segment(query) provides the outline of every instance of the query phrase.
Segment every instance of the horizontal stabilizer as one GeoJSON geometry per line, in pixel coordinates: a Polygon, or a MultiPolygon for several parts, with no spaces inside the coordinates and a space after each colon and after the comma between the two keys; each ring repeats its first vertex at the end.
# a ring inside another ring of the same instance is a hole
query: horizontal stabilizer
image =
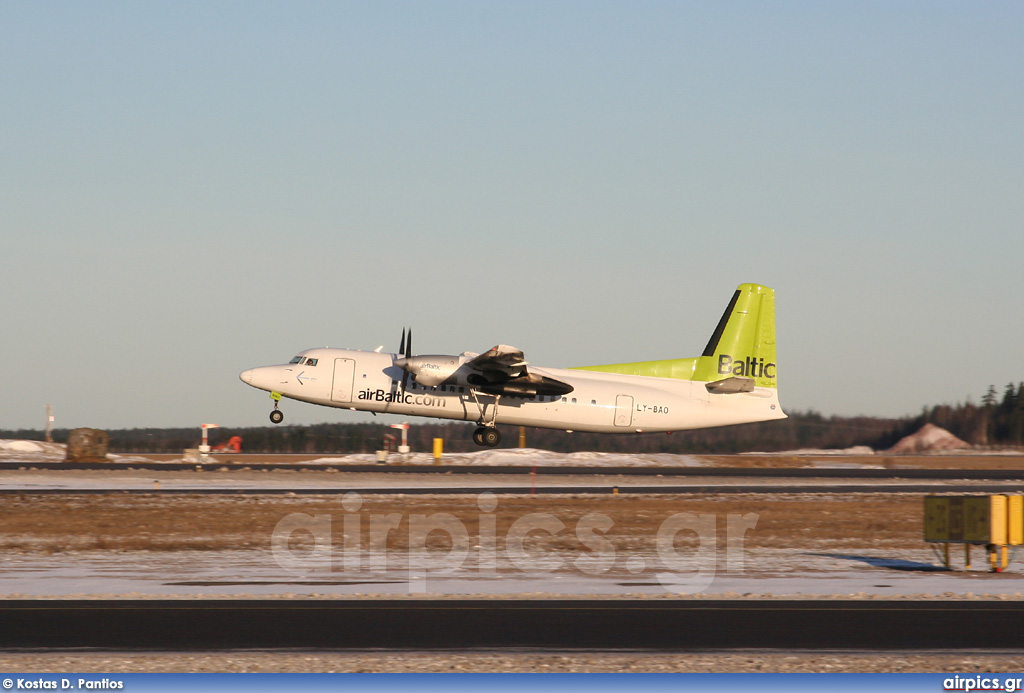
{"type": "Polygon", "coordinates": [[[755,381],[751,378],[735,376],[722,380],[706,383],[705,387],[711,394],[732,394],[753,392],[755,388],[755,381]]]}

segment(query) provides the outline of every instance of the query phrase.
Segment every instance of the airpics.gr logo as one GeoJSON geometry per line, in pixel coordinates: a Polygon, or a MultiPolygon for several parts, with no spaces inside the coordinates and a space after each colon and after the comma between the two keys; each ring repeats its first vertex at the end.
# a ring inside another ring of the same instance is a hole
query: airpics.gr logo
{"type": "Polygon", "coordinates": [[[718,362],[718,374],[730,374],[736,376],[744,376],[752,378],[761,378],[774,379],[776,375],[776,364],[771,362],[766,363],[763,358],[750,357],[740,360],[734,360],[732,356],[725,354],[720,354],[718,362]]]}

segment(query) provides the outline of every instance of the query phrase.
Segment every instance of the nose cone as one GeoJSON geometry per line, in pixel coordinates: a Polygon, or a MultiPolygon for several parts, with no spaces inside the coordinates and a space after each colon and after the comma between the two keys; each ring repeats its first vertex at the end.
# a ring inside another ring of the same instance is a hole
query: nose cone
{"type": "Polygon", "coordinates": [[[255,388],[268,391],[281,390],[282,386],[286,386],[291,374],[291,369],[279,366],[267,366],[249,369],[242,372],[238,375],[241,381],[255,388]]]}

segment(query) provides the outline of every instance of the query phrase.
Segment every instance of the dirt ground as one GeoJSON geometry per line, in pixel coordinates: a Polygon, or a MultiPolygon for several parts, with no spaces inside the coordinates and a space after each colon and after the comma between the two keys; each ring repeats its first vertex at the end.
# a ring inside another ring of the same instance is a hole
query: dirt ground
{"type": "MultiPolygon", "coordinates": [[[[661,524],[674,513],[711,514],[723,518],[757,514],[756,526],[744,534],[745,545],[751,548],[789,547],[798,544],[807,550],[834,548],[840,541],[846,549],[917,549],[926,547],[922,540],[922,499],[918,494],[792,494],[788,495],[734,494],[715,496],[635,495],[496,497],[494,511],[475,495],[375,496],[362,498],[357,510],[339,496],[181,496],[112,494],[79,496],[25,494],[0,496],[0,550],[43,553],[90,550],[130,551],[135,550],[177,551],[182,550],[267,549],[275,525],[289,514],[331,515],[335,542],[344,542],[342,518],[353,509],[365,517],[398,514],[401,524],[388,535],[388,549],[402,550],[410,534],[407,526],[412,516],[452,515],[466,527],[471,545],[478,537],[481,516],[493,514],[497,537],[505,537],[512,523],[531,513],[549,513],[569,527],[576,527],[583,516],[594,513],[609,517],[614,523],[604,536],[619,552],[653,547],[661,524]]],[[[538,548],[567,552],[586,550],[576,535],[568,531],[530,535],[538,548]]],[[[427,536],[427,548],[449,549],[452,536],[439,530],[427,536]]],[[[681,546],[695,534],[681,533],[677,538],[681,546]]],[[[362,530],[368,534],[370,522],[362,522],[362,530]]],[[[303,537],[299,532],[294,539],[301,544],[303,537]]]]}

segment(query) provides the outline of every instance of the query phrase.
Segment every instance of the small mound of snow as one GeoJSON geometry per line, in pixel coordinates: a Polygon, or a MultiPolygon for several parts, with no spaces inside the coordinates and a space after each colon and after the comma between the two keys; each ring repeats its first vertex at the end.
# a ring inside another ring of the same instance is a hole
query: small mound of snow
{"type": "Polygon", "coordinates": [[[749,452],[739,453],[742,455],[767,455],[790,456],[841,456],[845,455],[854,456],[868,456],[876,454],[871,447],[862,445],[843,449],[799,449],[787,451],[766,453],[767,452],[749,452]]]}
{"type": "Polygon", "coordinates": [[[22,440],[9,440],[0,442],[0,448],[2,448],[6,451],[19,452],[42,452],[43,448],[40,444],[35,442],[22,440]]]}
{"type": "Polygon", "coordinates": [[[63,460],[66,452],[66,445],[48,442],[25,440],[0,440],[0,460],[10,461],[43,462],[58,461],[63,460]]]}
{"type": "MultiPolygon", "coordinates": [[[[66,445],[61,443],[25,440],[10,440],[0,439],[0,461],[13,462],[23,462],[27,464],[44,462],[49,463],[66,461],[66,445]]],[[[121,463],[140,462],[150,463],[154,461],[145,457],[134,455],[123,455],[107,454],[108,460],[121,463]]]]}
{"type": "Polygon", "coordinates": [[[929,423],[916,432],[903,438],[886,452],[893,454],[931,453],[944,451],[969,449],[971,445],[955,436],[946,430],[929,423]]]}

